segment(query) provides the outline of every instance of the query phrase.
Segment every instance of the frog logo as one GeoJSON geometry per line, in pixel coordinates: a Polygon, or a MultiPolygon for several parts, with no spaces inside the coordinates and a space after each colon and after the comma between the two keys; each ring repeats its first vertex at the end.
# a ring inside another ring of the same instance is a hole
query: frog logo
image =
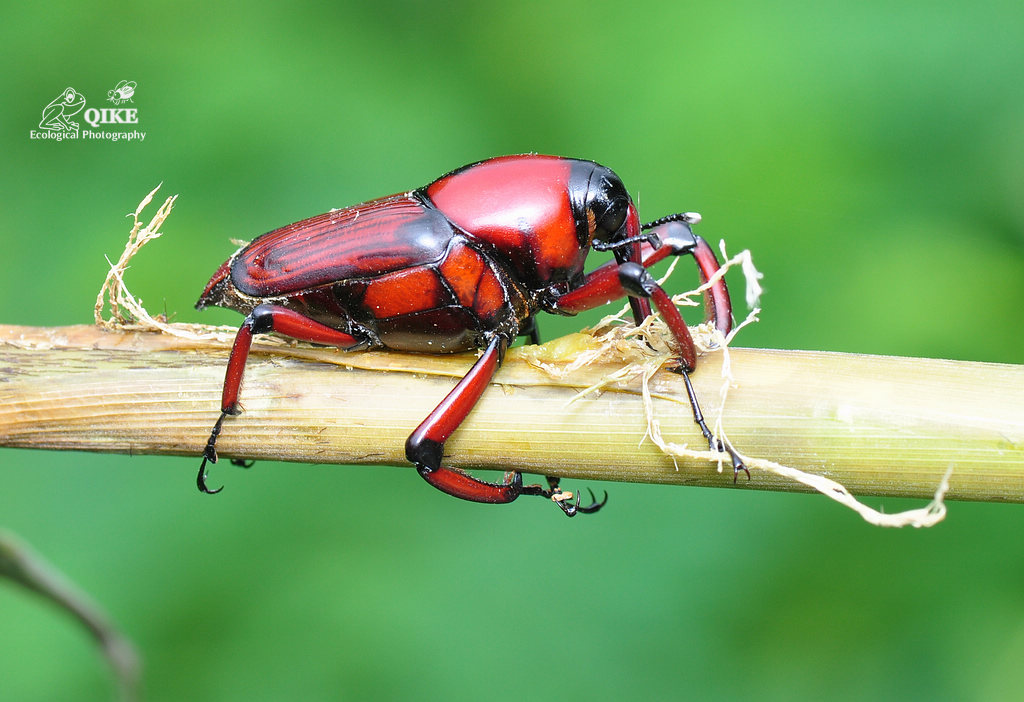
{"type": "Polygon", "coordinates": [[[78,122],[71,121],[71,118],[81,112],[85,106],[86,100],[84,96],[72,87],[68,87],[42,110],[42,118],[39,123],[39,128],[53,132],[71,133],[77,137],[80,126],[78,122]]]}

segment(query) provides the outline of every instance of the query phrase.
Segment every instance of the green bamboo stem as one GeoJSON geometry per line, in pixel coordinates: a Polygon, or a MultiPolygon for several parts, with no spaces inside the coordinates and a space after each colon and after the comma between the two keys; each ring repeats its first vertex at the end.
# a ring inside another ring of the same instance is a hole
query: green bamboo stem
{"type": "MultiPolygon", "coordinates": [[[[831,478],[858,495],[932,497],[943,475],[952,467],[949,499],[1024,502],[1024,366],[815,352],[730,349],[734,382],[722,422],[732,442],[746,456],[759,457],[831,478]]],[[[95,326],[47,328],[0,326],[0,446],[188,456],[181,469],[192,472],[218,413],[228,342],[183,340],[165,334],[107,331],[95,326]]],[[[473,362],[473,355],[442,356],[257,345],[249,362],[242,391],[243,415],[228,419],[218,445],[222,457],[319,463],[405,465],[404,440],[473,362]]],[[[733,487],[732,476],[707,459],[670,458],[644,437],[647,425],[638,379],[619,382],[579,399],[577,393],[622,367],[613,359],[599,360],[561,379],[538,367],[563,368],[579,353],[580,334],[545,346],[511,350],[490,389],[446,447],[446,464],[464,468],[520,469],[526,472],[584,479],[733,487]]],[[[679,376],[660,370],[649,380],[654,412],[665,440],[707,449],[695,427],[679,376]]],[[[722,353],[703,356],[693,382],[710,418],[717,416],[722,353]]],[[[738,489],[808,490],[785,478],[755,469],[751,480],[736,483],[738,489]]]]}

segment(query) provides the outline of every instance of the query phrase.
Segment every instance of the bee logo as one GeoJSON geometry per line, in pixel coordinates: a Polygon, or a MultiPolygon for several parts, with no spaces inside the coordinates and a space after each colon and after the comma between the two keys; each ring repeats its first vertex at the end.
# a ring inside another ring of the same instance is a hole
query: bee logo
{"type": "Polygon", "coordinates": [[[126,102],[133,102],[132,97],[137,86],[137,82],[121,80],[113,90],[108,91],[108,98],[110,102],[116,105],[120,105],[126,102]]]}

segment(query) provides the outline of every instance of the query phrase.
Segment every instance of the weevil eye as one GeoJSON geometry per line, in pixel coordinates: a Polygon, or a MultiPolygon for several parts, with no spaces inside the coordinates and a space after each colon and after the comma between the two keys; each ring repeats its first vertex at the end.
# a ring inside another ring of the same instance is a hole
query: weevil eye
{"type": "Polygon", "coordinates": [[[621,230],[628,211],[628,203],[620,201],[616,201],[608,204],[608,206],[603,212],[595,213],[595,238],[604,241],[610,241],[621,230]]]}
{"type": "Polygon", "coordinates": [[[628,214],[631,202],[627,191],[618,176],[608,169],[600,167],[591,178],[588,196],[589,221],[593,223],[592,235],[594,239],[605,242],[609,242],[621,238],[624,224],[628,214]]]}

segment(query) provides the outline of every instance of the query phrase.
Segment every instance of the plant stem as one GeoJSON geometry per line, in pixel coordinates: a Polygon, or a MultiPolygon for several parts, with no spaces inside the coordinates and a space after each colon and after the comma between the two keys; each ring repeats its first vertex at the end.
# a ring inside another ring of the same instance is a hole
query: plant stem
{"type": "MultiPolygon", "coordinates": [[[[1024,502],[1024,366],[800,351],[733,349],[729,349],[734,380],[722,420],[731,442],[740,452],[829,477],[861,495],[932,497],[942,476],[951,468],[949,499],[1024,502]]],[[[96,326],[44,328],[0,326],[0,446],[190,456],[182,470],[194,471],[217,415],[229,341],[187,340],[159,333],[109,331],[96,326]]],[[[648,427],[638,379],[617,381],[581,398],[577,394],[622,367],[615,359],[600,359],[559,378],[584,342],[572,335],[547,345],[511,350],[485,396],[446,446],[446,464],[464,468],[518,469],[531,473],[600,480],[733,487],[731,469],[721,474],[715,461],[671,458],[643,438],[648,427]]],[[[319,463],[405,465],[404,439],[471,365],[473,354],[438,356],[256,344],[247,366],[241,397],[244,413],[227,419],[217,447],[222,457],[319,463]]],[[[703,449],[679,376],[661,369],[649,379],[655,415],[665,439],[703,449]]],[[[692,380],[710,421],[718,415],[722,353],[703,355],[692,380]]],[[[737,488],[808,491],[806,487],[757,469],[737,488]]]]}

